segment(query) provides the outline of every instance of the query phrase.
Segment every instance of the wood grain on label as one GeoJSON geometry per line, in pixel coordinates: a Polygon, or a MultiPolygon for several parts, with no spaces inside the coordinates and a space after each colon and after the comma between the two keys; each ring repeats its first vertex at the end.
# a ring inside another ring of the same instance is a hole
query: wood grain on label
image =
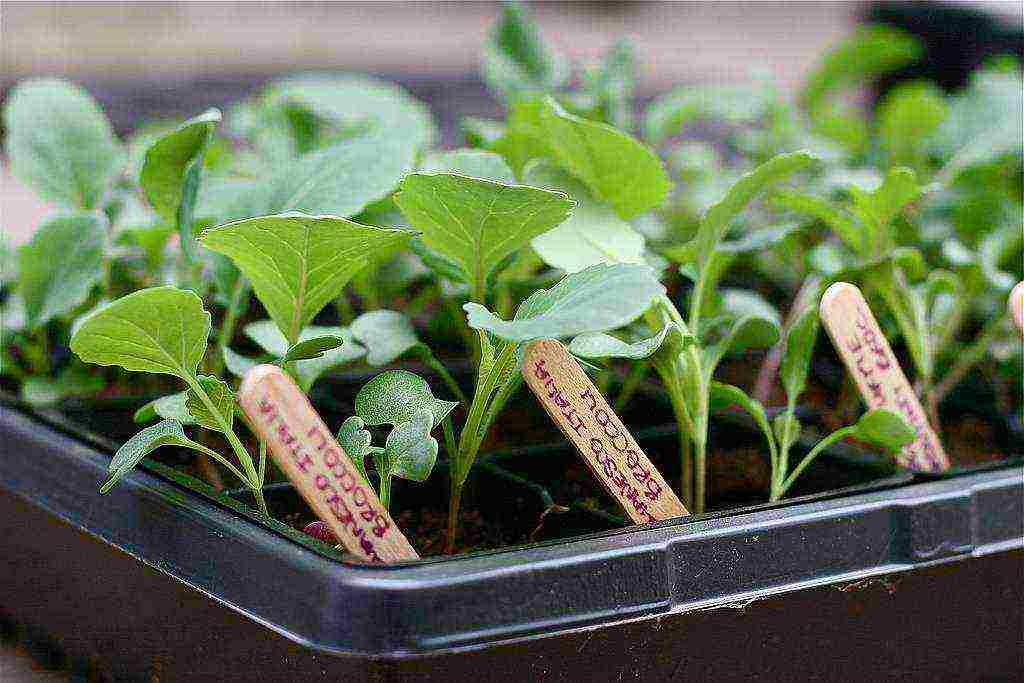
{"type": "Polygon", "coordinates": [[[573,443],[595,475],[635,523],[645,523],[683,516],[689,513],[638,445],[635,440],[585,373],[580,365],[560,342],[552,340],[532,342],[525,350],[522,372],[526,382],[564,434],[573,443]]]}
{"type": "Polygon", "coordinates": [[[261,437],[267,442],[274,460],[314,511],[331,529],[344,547],[353,553],[372,562],[389,562],[418,559],[418,555],[382,505],[370,485],[362,476],[294,381],[276,365],[258,365],[246,374],[239,391],[239,403],[261,437]]]}
{"type": "Polygon", "coordinates": [[[1009,299],[1009,306],[1014,320],[1019,330],[1024,334],[1024,281],[1017,284],[1011,292],[1009,299]]]}
{"type": "Polygon", "coordinates": [[[860,290],[852,284],[839,282],[830,286],[823,294],[820,305],[820,317],[836,349],[854,380],[865,403],[872,409],[887,409],[899,414],[913,427],[917,435],[916,440],[903,448],[896,458],[901,466],[918,471],[944,471],[951,465],[941,443],[927,420],[926,414],[900,366],[860,290]]]}

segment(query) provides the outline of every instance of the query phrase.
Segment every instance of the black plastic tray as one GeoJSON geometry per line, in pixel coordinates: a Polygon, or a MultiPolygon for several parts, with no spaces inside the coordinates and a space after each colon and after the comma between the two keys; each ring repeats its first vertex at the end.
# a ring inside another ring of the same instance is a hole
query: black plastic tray
{"type": "MultiPolygon", "coordinates": [[[[596,648],[583,660],[566,654],[580,646],[580,634],[647,634],[678,630],[712,609],[717,629],[731,623],[739,656],[752,636],[742,612],[722,608],[807,601],[824,587],[869,585],[862,582],[910,573],[935,605],[907,589],[880,606],[898,622],[856,626],[842,610],[835,613],[848,636],[867,637],[878,646],[875,663],[890,673],[904,669],[886,641],[895,626],[903,638],[934,637],[934,620],[950,609],[963,628],[955,648],[958,671],[1005,672],[1019,665],[1024,529],[1024,468],[1017,464],[926,482],[899,477],[878,490],[612,531],[568,541],[388,567],[343,563],[327,548],[282,525],[266,528],[227,495],[203,497],[180,487],[169,470],[135,471],[104,498],[95,491],[110,457],[8,406],[0,408],[0,613],[46,633],[64,649],[118,675],[211,677],[397,674],[479,666],[481,657],[536,673],[535,665],[570,676],[581,665],[595,681],[621,670],[664,676],[680,665],[679,652],[664,644],[648,651],[630,639],[596,648]]],[[[747,671],[749,663],[771,661],[783,671],[834,671],[810,653],[796,666],[793,649],[809,644],[779,632],[780,642],[746,663],[715,661],[716,648],[688,652],[682,672],[747,671]]],[[[790,625],[821,621],[821,615],[783,613],[777,615],[790,625]]],[[[866,610],[876,602],[853,591],[842,600],[866,610]]],[[[831,588],[819,596],[827,605],[837,600],[831,588]]],[[[500,668],[476,676],[490,679],[500,668]]]]}

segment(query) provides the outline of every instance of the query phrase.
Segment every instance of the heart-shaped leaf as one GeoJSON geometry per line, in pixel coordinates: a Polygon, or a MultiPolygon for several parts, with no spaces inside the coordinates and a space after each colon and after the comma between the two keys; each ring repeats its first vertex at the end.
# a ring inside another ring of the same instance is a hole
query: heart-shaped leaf
{"type": "Polygon", "coordinates": [[[116,365],[130,371],[175,375],[186,380],[194,376],[206,350],[211,326],[211,315],[203,309],[202,300],[193,293],[171,287],[157,287],[137,291],[102,307],[87,316],[79,323],[70,343],[71,349],[84,361],[101,365],[116,365]]]}
{"type": "Polygon", "coordinates": [[[199,240],[208,248],[228,256],[251,282],[256,294],[291,345],[298,343],[301,330],[330,301],[338,296],[352,276],[368,264],[375,252],[406,242],[413,235],[406,231],[365,226],[343,218],[293,213],[242,220],[204,231],[199,240]]]}
{"type": "Polygon", "coordinates": [[[475,329],[485,330],[506,341],[523,342],[534,339],[570,337],[588,332],[598,332],[612,330],[631,322],[645,312],[655,298],[664,294],[665,290],[650,268],[644,265],[622,264],[598,264],[566,277],[552,288],[535,292],[520,307],[512,321],[504,321],[477,303],[468,303],[463,306],[468,314],[468,324],[475,329]]]}
{"type": "Polygon", "coordinates": [[[364,478],[368,478],[365,461],[367,455],[382,450],[371,445],[372,436],[369,431],[365,429],[365,422],[359,416],[350,416],[342,424],[337,433],[337,440],[364,478]]]}
{"type": "Polygon", "coordinates": [[[92,289],[101,278],[103,270],[103,251],[109,224],[102,214],[83,214],[59,215],[44,221],[39,227],[30,243],[21,248],[19,255],[17,288],[24,306],[27,328],[36,329],[54,318],[71,312],[86,301],[92,289]]]}

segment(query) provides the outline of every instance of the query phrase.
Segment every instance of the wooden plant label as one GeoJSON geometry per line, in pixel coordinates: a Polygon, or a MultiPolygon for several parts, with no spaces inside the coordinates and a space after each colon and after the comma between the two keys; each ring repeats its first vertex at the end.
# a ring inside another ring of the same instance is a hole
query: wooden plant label
{"type": "Polygon", "coordinates": [[[689,513],[653,465],[578,363],[560,342],[552,340],[532,342],[525,350],[522,372],[526,382],[564,434],[572,442],[595,475],[635,523],[646,523],[683,516],[689,513]]]}
{"type": "Polygon", "coordinates": [[[851,283],[839,282],[830,286],[823,295],[820,304],[820,317],[835,347],[856,383],[863,400],[872,409],[888,409],[901,414],[917,433],[917,439],[903,448],[896,458],[901,466],[918,471],[944,471],[950,467],[948,458],[936,434],[928,423],[923,409],[859,289],[851,283]]]}
{"type": "Polygon", "coordinates": [[[1011,292],[1009,299],[1009,306],[1015,322],[1019,330],[1024,334],[1024,281],[1017,284],[1011,292]]]}
{"type": "Polygon", "coordinates": [[[238,394],[239,403],[261,437],[267,442],[274,460],[314,511],[329,527],[347,550],[372,562],[389,562],[418,559],[418,555],[382,505],[371,487],[358,471],[294,381],[276,365],[258,365],[246,374],[238,394]]]}

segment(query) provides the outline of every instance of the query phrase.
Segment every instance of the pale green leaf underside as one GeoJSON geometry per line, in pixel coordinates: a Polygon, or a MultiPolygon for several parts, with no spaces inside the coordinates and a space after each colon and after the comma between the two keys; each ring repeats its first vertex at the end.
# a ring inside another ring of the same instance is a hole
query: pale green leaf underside
{"type": "Polygon", "coordinates": [[[187,390],[163,396],[144,405],[135,412],[133,418],[136,423],[142,424],[152,421],[158,417],[163,419],[174,420],[184,425],[196,424],[196,420],[186,406],[186,400],[187,390]]]}
{"type": "Polygon", "coordinates": [[[654,298],[664,294],[665,290],[650,268],[644,265],[622,264],[613,265],[599,264],[566,277],[550,289],[538,291],[523,303],[513,320],[509,321],[502,320],[482,306],[469,302],[463,306],[468,314],[468,324],[475,329],[485,330],[506,341],[523,342],[535,339],[569,337],[589,332],[608,331],[625,325],[645,312],[654,298]]]}
{"type": "Polygon", "coordinates": [[[548,163],[529,164],[524,173],[524,182],[537,187],[564,192],[576,202],[573,212],[562,224],[532,239],[531,245],[548,265],[572,273],[599,263],[643,263],[645,239],[628,222],[618,217],[608,205],[594,198],[585,185],[571,177],[568,173],[548,163]]]}
{"type": "Polygon", "coordinates": [[[560,224],[568,217],[572,203],[564,194],[524,186],[506,185],[490,181],[449,174],[411,174],[404,179],[395,200],[402,212],[413,226],[423,233],[423,241],[429,247],[458,264],[463,272],[472,292],[478,292],[498,265],[508,256],[527,244],[534,237],[560,224]]]}
{"type": "MultiPolygon", "coordinates": [[[[299,342],[320,337],[336,337],[344,340],[342,345],[327,351],[318,357],[294,362],[295,370],[301,384],[307,388],[326,371],[362,357],[366,351],[361,345],[357,343],[349,330],[341,327],[321,326],[307,326],[299,335],[299,342]]],[[[288,342],[274,323],[268,319],[251,323],[244,328],[244,333],[277,360],[284,358],[290,348],[288,342]]],[[[243,356],[237,356],[244,361],[238,369],[244,371],[240,374],[232,370],[233,374],[240,376],[249,368],[248,363],[257,363],[243,356]]]]}
{"type": "Polygon", "coordinates": [[[94,209],[123,162],[123,153],[109,122],[96,103],[85,91],[70,83],[54,79],[40,79],[22,82],[10,92],[4,110],[4,124],[7,134],[5,148],[14,175],[33,187],[44,200],[69,208],[94,209]]]}
{"type": "Polygon", "coordinates": [[[307,215],[294,213],[248,219],[213,228],[202,233],[199,240],[208,248],[228,256],[251,282],[257,296],[291,345],[298,341],[300,332],[326,304],[338,296],[350,279],[369,262],[375,253],[406,241],[412,236],[410,232],[362,225],[340,217],[307,215]]]}
{"type": "Polygon", "coordinates": [[[623,358],[635,360],[648,358],[660,348],[671,328],[667,325],[655,335],[650,337],[633,342],[627,342],[604,333],[585,333],[574,338],[569,345],[569,351],[575,355],[584,358],[623,358]]]}
{"type": "Polygon", "coordinates": [[[367,350],[366,360],[370,365],[377,366],[385,365],[394,361],[420,343],[411,322],[407,316],[396,311],[382,309],[365,313],[356,318],[350,326],[351,333],[367,350]]]}
{"type": "Polygon", "coordinates": [[[164,446],[177,446],[202,451],[206,449],[190,439],[184,434],[181,423],[174,420],[166,420],[140,431],[123,444],[114,455],[108,469],[110,476],[106,483],[100,488],[100,493],[106,493],[126,474],[137,466],[145,457],[158,448],[164,446]]]}
{"type": "Polygon", "coordinates": [[[55,318],[71,312],[85,301],[93,287],[102,278],[103,252],[108,226],[106,219],[100,214],[68,214],[54,217],[44,222],[38,229],[31,242],[23,247],[19,254],[19,279],[17,285],[24,307],[27,328],[33,329],[55,318]]]}
{"type": "Polygon", "coordinates": [[[137,291],[98,309],[81,321],[71,340],[71,348],[83,361],[103,365],[117,365],[131,371],[169,374],[184,378],[194,375],[205,353],[211,326],[211,315],[204,310],[202,300],[192,292],[169,287],[157,287],[137,291]]]}
{"type": "Polygon", "coordinates": [[[473,178],[483,179],[510,185],[515,184],[516,179],[512,170],[500,155],[491,152],[469,149],[459,149],[454,151],[434,152],[426,155],[420,167],[421,172],[430,174],[443,173],[457,174],[473,178]]]}

